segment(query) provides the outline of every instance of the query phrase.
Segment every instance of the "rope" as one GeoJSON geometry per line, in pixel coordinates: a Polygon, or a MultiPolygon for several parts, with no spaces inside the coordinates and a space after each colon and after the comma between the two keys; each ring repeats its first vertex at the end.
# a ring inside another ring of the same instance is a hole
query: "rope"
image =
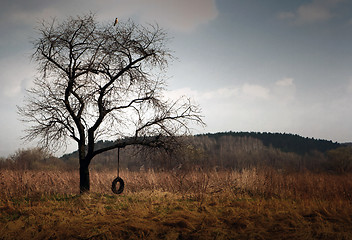
{"type": "Polygon", "coordinates": [[[120,158],[120,148],[118,148],[118,162],[117,166],[118,164],[117,169],[117,177],[119,177],[119,172],[120,158]]]}
{"type": "Polygon", "coordinates": [[[119,173],[120,157],[120,148],[118,148],[118,156],[117,177],[113,180],[111,190],[112,188],[112,191],[116,194],[121,194],[123,192],[124,188],[124,183],[123,179],[119,177],[119,173]],[[116,188],[118,182],[119,183],[119,187],[117,190],[116,188]]]}

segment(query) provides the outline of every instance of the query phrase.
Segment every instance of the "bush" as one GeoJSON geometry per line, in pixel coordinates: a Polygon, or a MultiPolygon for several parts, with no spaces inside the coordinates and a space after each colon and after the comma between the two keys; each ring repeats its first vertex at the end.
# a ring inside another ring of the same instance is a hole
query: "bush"
{"type": "Polygon", "coordinates": [[[333,171],[337,173],[342,173],[351,172],[352,170],[352,148],[350,147],[339,147],[339,148],[332,150],[331,150],[327,152],[328,158],[328,168],[333,171]]]}
{"type": "Polygon", "coordinates": [[[7,158],[0,159],[0,168],[10,169],[23,170],[48,170],[63,169],[67,169],[67,164],[60,159],[53,156],[46,150],[42,148],[31,148],[27,149],[19,149],[12,155],[7,158]]]}

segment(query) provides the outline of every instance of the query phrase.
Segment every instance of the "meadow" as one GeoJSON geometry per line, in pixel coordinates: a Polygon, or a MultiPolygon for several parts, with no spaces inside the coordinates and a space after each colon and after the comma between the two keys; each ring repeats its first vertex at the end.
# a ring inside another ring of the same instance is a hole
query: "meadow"
{"type": "Polygon", "coordinates": [[[254,168],[237,171],[194,170],[190,171],[120,171],[120,176],[125,180],[125,191],[120,195],[112,194],[111,183],[116,176],[116,171],[91,171],[91,193],[80,195],[78,191],[78,171],[0,170],[0,239],[352,239],[352,174],[335,175],[337,174],[302,172],[285,172],[268,168],[258,169],[254,168]]]}

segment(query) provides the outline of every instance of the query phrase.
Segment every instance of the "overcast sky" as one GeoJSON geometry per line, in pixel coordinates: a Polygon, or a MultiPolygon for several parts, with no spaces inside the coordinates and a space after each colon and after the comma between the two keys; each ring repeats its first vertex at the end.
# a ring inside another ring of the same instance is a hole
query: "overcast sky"
{"type": "Polygon", "coordinates": [[[30,63],[30,56],[33,51],[31,40],[37,37],[34,29],[42,19],[50,20],[53,16],[60,20],[72,15],[83,14],[92,10],[100,21],[114,21],[116,16],[122,21],[130,18],[141,24],[156,22],[167,30],[173,39],[169,46],[174,52],[178,59],[169,66],[168,95],[174,97],[187,94],[201,105],[207,127],[194,129],[194,133],[226,131],[248,131],[293,133],[304,136],[343,142],[352,141],[352,1],[346,0],[167,0],[65,0],[57,1],[35,0],[1,0],[0,17],[0,134],[0,156],[8,156],[20,148],[26,148],[35,144],[20,141],[25,126],[18,119],[16,105],[22,105],[25,89],[29,87],[36,73],[34,63],[30,63]]]}

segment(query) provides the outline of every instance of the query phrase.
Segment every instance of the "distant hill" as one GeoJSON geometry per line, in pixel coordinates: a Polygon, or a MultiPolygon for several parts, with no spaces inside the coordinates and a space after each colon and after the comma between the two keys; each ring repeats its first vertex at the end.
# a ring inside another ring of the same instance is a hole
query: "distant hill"
{"type": "MultiPolygon", "coordinates": [[[[194,136],[196,142],[197,137],[207,137],[216,141],[221,138],[226,136],[244,138],[242,137],[247,137],[260,140],[264,145],[264,146],[276,148],[284,152],[290,152],[295,153],[301,155],[314,151],[318,151],[324,153],[329,150],[334,149],[343,145],[339,143],[326,140],[303,137],[296,134],[281,133],[259,132],[223,132],[213,133],[199,134],[194,136]]],[[[99,141],[96,145],[97,149],[113,145],[113,141],[99,141]]],[[[78,153],[76,150],[75,152],[62,156],[63,159],[68,159],[71,157],[78,157],[78,153]]]]}
{"type": "Polygon", "coordinates": [[[210,133],[198,135],[196,136],[205,136],[216,139],[220,138],[224,136],[241,137],[249,137],[261,140],[264,145],[268,147],[271,146],[275,148],[279,149],[284,152],[292,152],[301,155],[311,152],[315,150],[323,153],[329,150],[334,149],[342,145],[341,143],[334,142],[327,140],[318,139],[303,137],[296,134],[281,133],[259,132],[233,132],[228,132],[210,133]]]}
{"type": "MultiPolygon", "coordinates": [[[[121,161],[120,165],[121,169],[128,169],[134,171],[138,171],[142,169],[180,169],[180,165],[184,169],[192,169],[198,167],[205,168],[242,169],[249,169],[253,167],[270,167],[276,169],[285,169],[291,171],[298,171],[306,169],[314,171],[329,171],[330,169],[326,152],[344,145],[339,143],[326,140],[303,137],[296,134],[260,132],[221,132],[217,133],[209,133],[186,137],[184,148],[177,149],[171,154],[158,150],[154,150],[140,149],[133,146],[125,148],[120,152],[121,161]]],[[[92,163],[91,167],[95,169],[115,169],[117,165],[117,148],[116,149],[97,155],[92,163]]],[[[64,155],[61,159],[66,163],[77,163],[78,151],[64,155]]],[[[97,150],[115,143],[112,141],[99,141],[96,145],[97,150]]]]}

